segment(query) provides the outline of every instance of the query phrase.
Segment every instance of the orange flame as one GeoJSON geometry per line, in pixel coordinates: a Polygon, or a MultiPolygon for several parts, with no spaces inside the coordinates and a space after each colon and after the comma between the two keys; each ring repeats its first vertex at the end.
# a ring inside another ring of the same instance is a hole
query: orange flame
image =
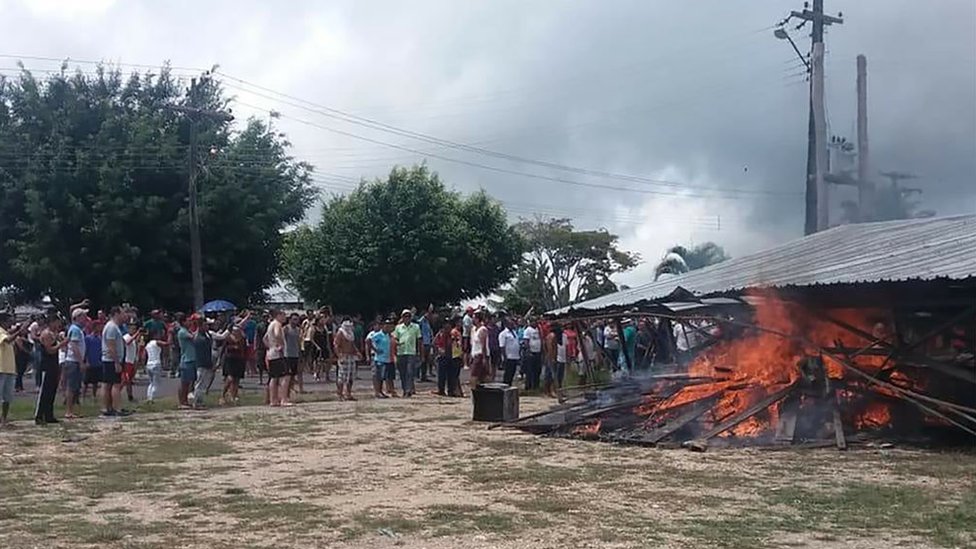
{"type": "Polygon", "coordinates": [[[863,412],[854,418],[855,427],[859,429],[873,429],[890,426],[892,418],[890,407],[887,403],[879,402],[871,402],[863,412]]]}
{"type": "Polygon", "coordinates": [[[594,437],[598,435],[602,424],[602,420],[598,419],[590,423],[576,427],[573,431],[573,435],[585,437],[594,437]]]}

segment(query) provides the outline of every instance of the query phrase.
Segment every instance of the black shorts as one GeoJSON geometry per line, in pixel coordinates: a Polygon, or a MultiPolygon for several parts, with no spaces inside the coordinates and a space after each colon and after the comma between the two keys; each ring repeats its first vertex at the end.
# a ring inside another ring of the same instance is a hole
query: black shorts
{"type": "Polygon", "coordinates": [[[114,363],[103,361],[100,376],[100,381],[105,384],[111,385],[121,384],[121,373],[116,371],[114,363]]]}
{"type": "Polygon", "coordinates": [[[86,369],[84,377],[83,383],[87,385],[96,385],[100,383],[101,379],[101,368],[97,365],[91,365],[86,369]]]}
{"type": "Polygon", "coordinates": [[[282,358],[269,360],[268,371],[269,378],[274,379],[285,377],[288,373],[288,369],[286,359],[282,358]]]}
{"type": "Polygon", "coordinates": [[[239,380],[243,378],[245,373],[245,358],[227,357],[225,359],[222,371],[224,377],[230,377],[239,380]]]}
{"type": "Polygon", "coordinates": [[[285,360],[287,368],[288,375],[294,376],[298,376],[299,364],[299,357],[286,357],[285,360]]]}
{"type": "Polygon", "coordinates": [[[257,369],[262,372],[267,371],[267,366],[266,359],[267,351],[263,349],[260,349],[255,351],[257,369]]]}

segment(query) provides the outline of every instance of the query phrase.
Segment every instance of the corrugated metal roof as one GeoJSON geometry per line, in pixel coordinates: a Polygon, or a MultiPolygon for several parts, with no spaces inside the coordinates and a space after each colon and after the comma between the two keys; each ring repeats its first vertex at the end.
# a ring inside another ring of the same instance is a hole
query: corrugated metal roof
{"type": "Polygon", "coordinates": [[[555,311],[554,314],[625,306],[665,298],[679,287],[701,297],[749,288],[763,288],[938,279],[963,279],[976,277],[976,214],[949,217],[844,225],[805,237],[759,252],[730,260],[702,269],[621,291],[555,311]]]}

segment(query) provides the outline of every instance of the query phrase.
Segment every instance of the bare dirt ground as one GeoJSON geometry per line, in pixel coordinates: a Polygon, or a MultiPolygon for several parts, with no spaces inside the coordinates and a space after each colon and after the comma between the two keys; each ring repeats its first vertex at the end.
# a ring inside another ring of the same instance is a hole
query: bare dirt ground
{"type": "MultiPolygon", "coordinates": [[[[275,547],[404,548],[709,547],[976,547],[976,454],[909,450],[801,451],[715,450],[702,454],[538,437],[470,422],[470,402],[424,395],[410,400],[311,403],[287,410],[250,407],[200,412],[142,414],[118,421],[84,420],[66,428],[40,429],[24,424],[0,434],[0,539],[3,547],[244,548],[275,547]]],[[[539,398],[522,398],[523,415],[553,403],[539,398]]]]}

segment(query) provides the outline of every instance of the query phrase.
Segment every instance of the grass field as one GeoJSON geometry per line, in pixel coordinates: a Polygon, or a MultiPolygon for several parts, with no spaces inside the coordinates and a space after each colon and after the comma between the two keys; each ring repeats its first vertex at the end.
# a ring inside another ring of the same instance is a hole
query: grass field
{"type": "MultiPolygon", "coordinates": [[[[597,547],[971,547],[976,545],[976,454],[924,452],[912,450],[802,451],[720,450],[703,454],[534,437],[470,422],[468,401],[424,396],[409,400],[309,403],[289,410],[254,407],[188,412],[164,411],[117,420],[88,419],[41,429],[24,422],[0,435],[0,537],[6,546],[161,548],[354,547],[478,548],[597,547]]],[[[552,403],[540,398],[525,398],[523,414],[552,403]]]]}

